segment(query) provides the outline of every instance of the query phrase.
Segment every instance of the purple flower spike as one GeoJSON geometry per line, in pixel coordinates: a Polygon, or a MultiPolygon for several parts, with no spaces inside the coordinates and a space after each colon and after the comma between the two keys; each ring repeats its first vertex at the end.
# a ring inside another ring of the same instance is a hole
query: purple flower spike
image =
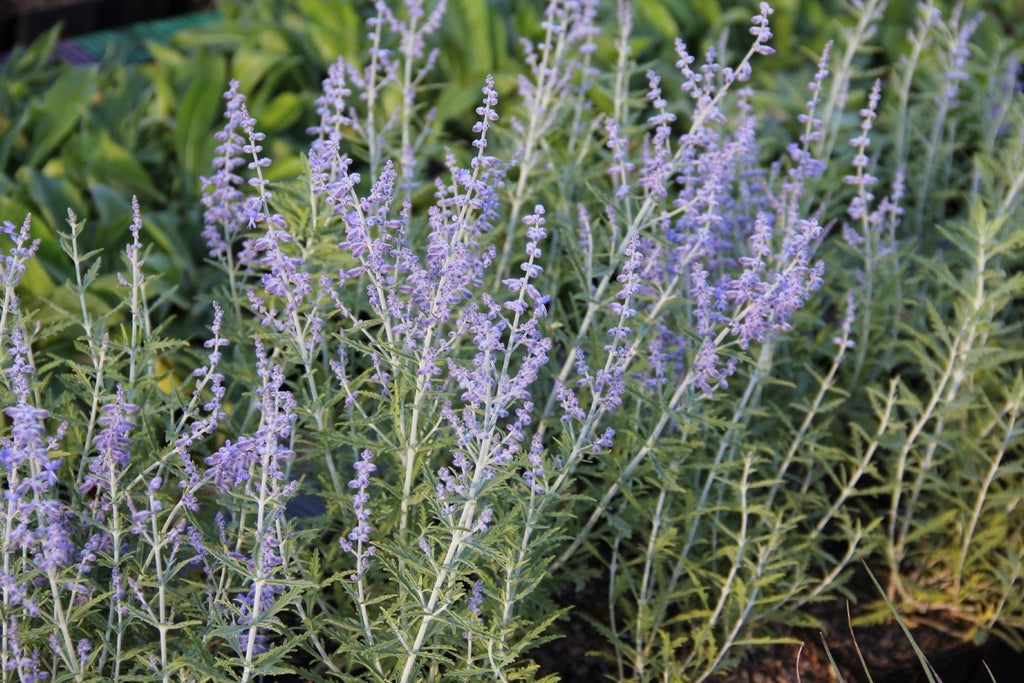
{"type": "Polygon", "coordinates": [[[756,39],[753,49],[757,54],[768,55],[774,54],[775,50],[766,44],[774,36],[769,26],[769,16],[774,13],[774,9],[766,2],[760,2],[759,14],[754,16],[751,21],[752,25],[750,32],[756,39]]]}
{"type": "Polygon", "coordinates": [[[483,106],[477,107],[476,112],[480,119],[473,125],[473,132],[478,134],[478,138],[471,144],[482,153],[487,146],[486,134],[492,124],[498,120],[498,115],[494,109],[498,102],[497,92],[494,88],[494,79],[492,75],[487,75],[482,91],[484,95],[483,106]]]}
{"type": "Polygon", "coordinates": [[[468,607],[469,611],[479,618],[481,615],[481,607],[484,598],[483,589],[484,588],[482,580],[477,580],[474,584],[468,602],[468,607]]]}
{"type": "Polygon", "coordinates": [[[253,488],[260,481],[259,468],[265,468],[276,485],[285,481],[285,461],[294,457],[294,452],[281,442],[289,440],[296,417],[296,402],[291,392],[283,389],[285,378],[281,366],[269,362],[263,344],[257,339],[255,344],[257,359],[257,369],[262,385],[255,391],[257,398],[255,405],[261,415],[259,427],[254,435],[241,435],[233,442],[229,440],[204,462],[209,466],[207,474],[222,493],[232,495],[242,488],[247,495],[254,495],[253,488]]]}
{"type": "Polygon", "coordinates": [[[27,361],[29,350],[24,340],[24,332],[17,327],[12,330],[9,354],[13,365],[5,371],[18,403],[3,410],[11,422],[10,436],[0,440],[0,468],[6,483],[4,495],[8,512],[5,516],[6,528],[0,530],[7,541],[9,554],[24,552],[36,568],[44,572],[69,566],[75,554],[69,511],[51,492],[58,482],[57,473],[61,460],[49,458],[49,452],[57,447],[56,439],[44,440],[45,428],[43,422],[50,412],[31,405],[29,383],[35,369],[27,361]]]}
{"type": "Polygon", "coordinates": [[[130,456],[128,448],[131,444],[130,434],[135,425],[130,418],[132,414],[139,411],[139,406],[127,402],[123,388],[118,384],[114,401],[101,407],[101,415],[97,421],[102,428],[92,441],[97,452],[89,464],[89,471],[79,489],[81,493],[88,493],[94,490],[101,492],[90,504],[94,515],[100,518],[109,513],[116,501],[110,500],[111,478],[118,479],[129,464],[130,456]]]}
{"type": "Polygon", "coordinates": [[[131,414],[139,411],[139,406],[126,402],[123,388],[119,385],[116,391],[116,398],[114,403],[106,405],[101,408],[102,415],[98,420],[98,424],[103,428],[93,441],[100,453],[98,460],[103,460],[111,466],[122,468],[126,466],[130,455],[125,447],[130,445],[130,433],[135,424],[129,419],[131,414]]]}
{"type": "Polygon", "coordinates": [[[30,240],[31,217],[27,216],[19,229],[9,221],[4,221],[0,228],[0,233],[7,235],[13,241],[13,245],[6,254],[0,255],[0,283],[13,294],[13,290],[19,283],[25,271],[25,262],[34,255],[40,244],[40,240],[30,240]]]}
{"type": "Polygon", "coordinates": [[[343,551],[353,554],[356,560],[356,572],[351,576],[352,580],[357,580],[369,566],[369,559],[376,553],[376,548],[369,544],[373,528],[369,523],[371,511],[367,504],[370,500],[369,488],[371,484],[371,475],[378,469],[373,461],[374,453],[366,448],[353,465],[357,477],[348,482],[348,487],[356,490],[353,499],[353,509],[356,519],[356,523],[347,536],[339,541],[343,551]]]}
{"type": "Polygon", "coordinates": [[[238,132],[249,119],[245,104],[245,96],[238,92],[239,82],[233,79],[223,97],[227,100],[225,115],[227,122],[222,130],[214,135],[221,144],[215,149],[215,156],[213,161],[214,175],[209,178],[201,178],[203,189],[202,203],[205,207],[203,237],[206,241],[210,258],[222,258],[227,254],[233,241],[245,222],[240,213],[245,194],[239,189],[244,181],[236,172],[246,163],[244,148],[245,138],[238,132]]]}

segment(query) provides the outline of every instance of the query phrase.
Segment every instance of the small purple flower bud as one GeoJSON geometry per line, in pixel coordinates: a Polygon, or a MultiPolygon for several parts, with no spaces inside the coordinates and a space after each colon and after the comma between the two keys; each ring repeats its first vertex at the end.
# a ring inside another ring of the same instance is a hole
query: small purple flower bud
{"type": "Polygon", "coordinates": [[[481,607],[484,599],[483,588],[484,588],[482,580],[477,580],[474,584],[468,602],[468,608],[478,619],[481,615],[481,607]]]}

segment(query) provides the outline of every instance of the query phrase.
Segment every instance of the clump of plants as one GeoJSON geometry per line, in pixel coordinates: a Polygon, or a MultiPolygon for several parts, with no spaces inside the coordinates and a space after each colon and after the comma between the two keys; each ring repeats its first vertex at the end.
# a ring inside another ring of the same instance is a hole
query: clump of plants
{"type": "Polygon", "coordinates": [[[674,74],[639,68],[633,58],[631,4],[552,0],[521,44],[525,68],[512,88],[487,77],[472,112],[472,139],[442,147],[434,130],[430,81],[445,4],[408,0],[400,7],[376,2],[364,57],[341,57],[328,70],[299,176],[270,182],[268,143],[238,81],[228,83],[212,167],[200,180],[202,225],[197,225],[213,273],[194,302],[208,322],[201,344],[171,333],[156,247],[144,238],[145,205],[135,200],[116,279],[117,305],[99,314],[91,303],[106,253],[84,247],[88,226],[70,211],[59,243],[74,273],[61,291],[77,306],[24,307],[18,285],[36,258],[30,218],[6,224],[0,338],[4,415],[0,680],[360,680],[537,679],[532,651],[559,634],[556,600],[588,581],[605,585],[607,654],[622,680],[706,680],[785,624],[807,624],[806,606],[842,594],[848,568],[861,557],[885,572],[890,608],[952,616],[966,639],[992,633],[1020,645],[1022,526],[1020,297],[1021,191],[1024,186],[1024,119],[1015,54],[998,40],[981,56],[969,44],[983,18],[922,3],[907,59],[875,81],[857,69],[884,7],[858,2],[857,24],[821,53],[799,116],[781,122],[750,85],[753,72],[773,54],[770,4],[756,7],[741,54],[715,47],[698,56],[678,40],[674,74]],[[792,139],[762,141],[763,127],[792,139]]]}

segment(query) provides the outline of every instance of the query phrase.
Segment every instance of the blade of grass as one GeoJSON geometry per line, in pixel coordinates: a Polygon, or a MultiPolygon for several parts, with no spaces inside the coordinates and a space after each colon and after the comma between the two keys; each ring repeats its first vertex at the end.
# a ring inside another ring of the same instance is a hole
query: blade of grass
{"type": "Polygon", "coordinates": [[[827,640],[822,632],[820,635],[825,652],[837,677],[839,683],[845,683],[845,680],[835,660],[827,643],[827,640]]]}
{"type": "Polygon", "coordinates": [[[868,683],[872,683],[872,679],[869,668],[864,658],[863,654],[856,637],[853,627],[849,601],[846,601],[847,622],[853,644],[859,660],[867,678],[868,683]]]}
{"type": "Polygon", "coordinates": [[[862,559],[862,563],[867,571],[870,578],[887,606],[891,612],[910,643],[918,659],[921,664],[929,683],[941,683],[941,680],[914,639],[911,632],[899,615],[898,611],[866,564],[862,559]]]}

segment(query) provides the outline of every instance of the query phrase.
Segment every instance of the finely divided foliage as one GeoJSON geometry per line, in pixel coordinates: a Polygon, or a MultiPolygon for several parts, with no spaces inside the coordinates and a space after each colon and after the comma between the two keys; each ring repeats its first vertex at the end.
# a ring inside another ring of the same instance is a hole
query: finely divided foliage
{"type": "Polygon", "coordinates": [[[1022,566],[1020,313],[1021,190],[1024,186],[1024,112],[1012,78],[1016,55],[999,53],[975,68],[970,41],[983,18],[924,4],[891,97],[881,79],[866,83],[853,62],[881,16],[881,2],[858,3],[857,27],[826,46],[792,127],[793,142],[759,138],[769,116],[754,86],[758,62],[773,55],[772,7],[760,2],[742,54],[710,47],[700,60],[678,40],[674,73],[638,70],[631,51],[632,6],[550,0],[533,37],[522,41],[525,69],[508,93],[487,77],[468,141],[439,146],[426,84],[439,55],[428,46],[442,24],[446,3],[408,0],[400,7],[375,2],[365,64],[340,59],[327,72],[301,180],[275,186],[264,173],[273,164],[239,82],[229,82],[211,176],[202,179],[205,254],[220,277],[203,290],[212,315],[205,342],[168,339],[150,315],[150,252],[137,202],[118,284],[122,305],[101,317],[91,311],[100,253],[80,251],[83,224],[70,212],[62,244],[77,278],[66,287],[80,314],[27,309],[17,289],[35,254],[29,219],[1,230],[9,245],[0,262],[3,379],[0,680],[360,680],[537,679],[536,647],[559,635],[557,597],[572,607],[573,582],[599,584],[608,598],[600,620],[611,668],[621,680],[706,680],[781,624],[806,623],[807,604],[836,596],[858,557],[887,570],[890,599],[910,609],[946,609],[965,638],[992,631],[1019,646],[1022,566]],[[940,159],[955,144],[973,160],[960,200],[930,200],[951,171],[940,159]],[[980,107],[996,118],[984,134],[957,126],[980,107]],[[883,124],[895,127],[894,166],[874,136],[883,124]],[[845,103],[861,104],[851,128],[845,103]],[[963,94],[982,83],[986,101],[963,94]]]}

